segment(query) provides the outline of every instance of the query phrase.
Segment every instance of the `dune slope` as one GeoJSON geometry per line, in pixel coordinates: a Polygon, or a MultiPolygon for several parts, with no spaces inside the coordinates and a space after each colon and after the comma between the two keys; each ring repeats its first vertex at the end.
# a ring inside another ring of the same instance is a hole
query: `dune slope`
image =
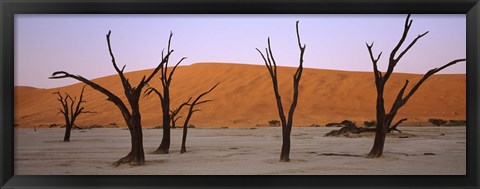
{"type": "MultiPolygon", "coordinates": [[[[188,66],[179,66],[175,74],[172,83],[171,93],[172,107],[177,106],[190,97],[198,95],[217,83],[221,82],[220,86],[204,98],[214,100],[198,107],[202,110],[194,114],[190,122],[197,127],[244,127],[267,126],[269,120],[279,119],[274,97],[271,81],[266,68],[260,65],[231,64],[215,63],[199,63],[188,66]]],[[[330,122],[339,122],[346,119],[353,120],[362,125],[363,121],[375,119],[375,101],[376,95],[373,74],[369,72],[358,72],[312,69],[305,68],[300,85],[299,100],[294,119],[294,126],[308,126],[314,124],[324,124],[330,122]]],[[[439,74],[431,77],[399,112],[397,118],[409,118],[408,124],[412,125],[426,122],[430,118],[455,119],[466,119],[466,74],[439,74]]],[[[57,113],[60,105],[52,93],[57,91],[69,93],[73,96],[77,96],[84,84],[78,83],[73,85],[50,89],[37,89],[25,87],[15,87],[15,124],[19,127],[40,127],[52,124],[63,125],[63,117],[57,113]]],[[[85,93],[85,110],[98,112],[93,114],[83,114],[79,116],[76,123],[80,126],[117,124],[121,127],[126,127],[119,110],[102,94],[87,86],[85,93]]],[[[155,94],[141,99],[142,123],[145,128],[161,125],[161,107],[159,99],[155,94]]],[[[423,75],[415,74],[404,74],[394,73],[387,84],[385,91],[385,98],[388,110],[394,98],[404,83],[406,79],[410,80],[411,85],[420,79],[423,75]]],[[[278,72],[280,93],[284,102],[285,112],[289,109],[293,91],[292,77],[296,68],[284,67],[279,67],[278,72]]],[[[117,74],[92,80],[124,99],[123,90],[117,74]]],[[[143,75],[149,74],[151,69],[126,73],[132,84],[136,85],[143,75]]],[[[151,81],[150,85],[160,89],[161,85],[160,80],[156,78],[151,81]]],[[[177,125],[184,124],[181,117],[177,125]]],[[[179,114],[186,115],[185,110],[179,114]]]]}

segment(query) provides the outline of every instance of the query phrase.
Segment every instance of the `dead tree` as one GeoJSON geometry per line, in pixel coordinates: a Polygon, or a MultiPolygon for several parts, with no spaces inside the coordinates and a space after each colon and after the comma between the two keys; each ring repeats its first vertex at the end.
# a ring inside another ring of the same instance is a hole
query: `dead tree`
{"type": "MultiPolygon", "coordinates": [[[[215,85],[209,90],[201,94],[190,104],[187,104],[190,106],[189,111],[185,120],[183,127],[183,132],[181,149],[180,153],[185,153],[186,151],[186,141],[188,125],[190,119],[194,112],[200,111],[200,109],[195,109],[195,106],[198,105],[211,101],[212,100],[206,100],[200,101],[201,98],[209,93],[217,87],[220,83],[218,83],[215,85]]],[[[189,102],[191,98],[187,101],[188,102],[189,102]]]]}
{"type": "MultiPolygon", "coordinates": [[[[159,96],[162,107],[162,121],[163,135],[162,140],[160,146],[152,153],[159,154],[168,154],[170,145],[170,124],[171,120],[170,109],[170,86],[172,79],[172,77],[177,67],[182,61],[186,59],[186,57],[184,57],[174,66],[170,72],[168,72],[168,66],[169,60],[168,55],[165,60],[165,64],[160,67],[160,72],[161,76],[160,78],[163,90],[163,93],[162,93],[153,87],[149,87],[146,92],[146,97],[153,91],[159,96]]],[[[170,41],[167,50],[170,51],[170,41]]],[[[163,58],[163,51],[162,56],[163,58]]]]}
{"type": "MultiPolygon", "coordinates": [[[[96,90],[107,96],[107,100],[115,104],[119,109],[129,129],[131,137],[131,151],[124,157],[115,162],[114,165],[117,166],[124,163],[128,163],[131,165],[143,165],[145,161],[144,156],[143,139],[139,101],[142,93],[142,89],[146,86],[155,75],[165,65],[173,51],[168,48],[167,54],[164,57],[162,51],[162,59],[156,68],[152,71],[148,77],[144,76],[138,84],[137,86],[132,86],[129,80],[125,77],[124,72],[125,64],[121,69],[117,66],[110,43],[110,30],[106,36],[108,48],[113,66],[117,73],[124,89],[124,94],[127,99],[127,102],[131,109],[127,107],[126,103],[121,100],[121,98],[96,83],[85,78],[79,75],[74,75],[64,71],[58,71],[53,73],[49,79],[72,78],[84,83],[96,90]]],[[[168,44],[169,47],[173,34],[170,33],[168,44]]]]}
{"type": "Polygon", "coordinates": [[[296,29],[298,45],[300,50],[300,56],[299,65],[293,77],[294,92],[293,96],[293,100],[288,113],[288,118],[286,118],[283,108],[281,97],[279,93],[278,87],[277,72],[277,68],[275,60],[272,51],[270,43],[270,39],[268,37],[268,48],[265,49],[266,57],[258,48],[256,49],[262,57],[271,77],[272,81],[277,104],[278,111],[282,126],[282,133],[283,139],[282,148],[280,156],[280,162],[289,162],[290,146],[290,139],[291,131],[293,123],[293,119],[294,111],[296,107],[298,98],[298,89],[300,80],[302,75],[303,67],[303,60],[304,52],[306,47],[305,43],[302,47],[301,43],[298,26],[298,20],[296,23],[296,29]]]}
{"type": "MultiPolygon", "coordinates": [[[[459,62],[463,62],[467,59],[460,59],[454,60],[438,68],[430,69],[406,94],[406,89],[409,82],[408,79],[398,93],[393,103],[389,112],[386,112],[385,108],[383,94],[384,96],[384,88],[386,83],[390,77],[395,67],[400,60],[417,41],[428,33],[428,31],[418,36],[397,56],[397,52],[405,41],[413,20],[410,20],[410,13],[405,21],[403,34],[399,42],[391,52],[388,61],[388,66],[387,71],[383,74],[378,70],[377,63],[380,58],[382,53],[380,52],[378,56],[375,58],[372,51],[373,43],[370,45],[366,44],[373,66],[373,71],[377,93],[376,106],[376,132],[373,146],[367,157],[372,158],[382,156],[387,131],[391,130],[392,121],[393,121],[399,109],[404,106],[411,97],[424,82],[432,75],[446,68],[459,62]]],[[[401,120],[396,124],[392,127],[395,128],[403,120],[401,120]]]]}
{"type": "MultiPolygon", "coordinates": [[[[376,132],[376,128],[373,128],[357,127],[355,123],[348,120],[346,120],[341,123],[330,123],[333,124],[343,125],[340,129],[336,130],[332,130],[332,131],[324,135],[325,136],[349,136],[349,134],[358,134],[366,132],[370,133],[371,132],[376,132]]],[[[390,133],[394,131],[401,133],[401,131],[397,129],[397,126],[402,123],[402,122],[407,120],[407,118],[405,118],[400,120],[395,124],[389,128],[387,132],[390,133]]]]}
{"type": "Polygon", "coordinates": [[[59,110],[58,114],[60,114],[61,113],[64,117],[66,126],[65,129],[64,142],[69,142],[70,140],[70,136],[72,127],[76,127],[75,123],[74,123],[76,119],[80,114],[85,113],[94,113],[89,111],[84,111],[84,107],[81,104],[86,101],[83,100],[83,96],[84,90],[86,86],[84,86],[81,91],[80,96],[78,102],[76,97],[72,98],[68,93],[65,93],[65,97],[62,96],[60,92],[55,92],[51,94],[57,94],[58,96],[57,100],[61,103],[62,107],[63,108],[59,108],[59,110]]]}

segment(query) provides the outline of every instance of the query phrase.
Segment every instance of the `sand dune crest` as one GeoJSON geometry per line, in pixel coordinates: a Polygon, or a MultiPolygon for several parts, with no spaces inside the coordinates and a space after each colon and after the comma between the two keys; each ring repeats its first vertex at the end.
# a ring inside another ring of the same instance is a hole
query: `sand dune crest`
{"type": "MultiPolygon", "coordinates": [[[[271,81],[266,68],[261,65],[231,64],[214,63],[200,63],[187,66],[179,66],[173,78],[171,91],[172,105],[176,106],[190,97],[195,96],[207,90],[218,82],[222,82],[217,88],[205,98],[213,101],[200,106],[201,112],[195,113],[190,122],[197,127],[242,127],[267,126],[269,120],[278,118],[271,81]]],[[[353,120],[361,124],[366,120],[374,120],[376,94],[372,73],[315,69],[305,68],[300,86],[299,102],[295,113],[294,126],[308,126],[314,124],[325,124],[329,122],[339,122],[345,119],[353,120]]],[[[455,119],[466,119],[466,74],[439,74],[431,77],[417,92],[398,114],[397,118],[408,118],[410,124],[426,123],[429,118],[455,119]]],[[[53,124],[63,124],[62,116],[57,115],[59,105],[53,92],[59,91],[68,93],[75,96],[79,93],[83,84],[78,83],[73,85],[50,89],[38,89],[20,86],[15,87],[15,124],[20,127],[29,127],[53,124]]],[[[85,90],[85,109],[98,113],[80,115],[76,123],[81,126],[85,126],[97,124],[104,125],[115,123],[122,127],[126,127],[119,110],[100,93],[88,87],[85,90]]],[[[142,123],[145,128],[158,126],[161,122],[161,107],[158,97],[152,96],[141,99],[142,123]]],[[[285,67],[278,67],[279,87],[285,108],[290,106],[292,94],[292,76],[297,68],[285,67]]],[[[414,74],[402,74],[394,73],[385,89],[385,102],[389,105],[407,78],[412,86],[422,75],[414,74]]],[[[124,99],[123,90],[117,74],[92,80],[124,99]]],[[[134,71],[125,74],[135,86],[143,75],[149,74],[151,70],[134,71]]],[[[160,88],[161,84],[159,79],[153,79],[149,85],[160,88]]],[[[183,124],[182,118],[176,124],[183,124]]]]}

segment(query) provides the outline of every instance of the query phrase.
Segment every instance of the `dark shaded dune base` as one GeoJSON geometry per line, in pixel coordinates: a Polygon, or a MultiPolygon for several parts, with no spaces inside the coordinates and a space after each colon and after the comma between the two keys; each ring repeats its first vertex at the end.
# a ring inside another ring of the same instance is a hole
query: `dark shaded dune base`
{"type": "MultiPolygon", "coordinates": [[[[180,66],[174,76],[171,91],[172,105],[176,106],[191,96],[195,96],[207,90],[218,82],[222,82],[206,99],[214,100],[199,107],[202,111],[195,114],[190,122],[197,127],[244,127],[267,126],[269,120],[278,119],[278,116],[271,83],[267,70],[264,66],[258,65],[207,63],[202,63],[189,66],[180,66]]],[[[366,120],[373,120],[375,113],[375,101],[376,95],[373,74],[369,72],[358,72],[312,69],[306,68],[300,84],[300,94],[294,122],[294,126],[308,126],[314,124],[325,124],[329,122],[339,122],[345,119],[356,121],[361,124],[366,120]]],[[[406,125],[424,124],[428,126],[428,119],[432,118],[465,120],[466,114],[466,74],[440,74],[433,76],[421,87],[404,108],[398,113],[397,118],[408,118],[406,125]]],[[[37,89],[29,87],[15,87],[15,125],[21,127],[45,126],[55,123],[59,125],[63,125],[62,115],[57,115],[59,105],[53,92],[60,91],[78,95],[83,84],[79,83],[73,85],[51,89],[37,89]]],[[[91,88],[87,87],[85,93],[85,108],[98,113],[80,115],[76,123],[81,126],[117,124],[121,127],[126,127],[119,110],[100,93],[91,88]]],[[[145,128],[154,127],[161,123],[161,107],[157,95],[141,99],[142,122],[145,128]]],[[[402,74],[394,73],[385,88],[387,109],[407,78],[412,85],[423,76],[418,74],[402,74]]],[[[286,108],[290,105],[292,93],[292,77],[296,68],[280,67],[278,69],[280,91],[286,108]]],[[[113,75],[92,80],[124,98],[123,89],[117,75],[113,75]]],[[[151,70],[142,70],[125,74],[134,85],[144,75],[149,74],[151,70]]],[[[150,84],[155,87],[161,88],[160,80],[155,78],[150,84]]],[[[182,124],[184,119],[180,119],[177,123],[182,124]]]]}

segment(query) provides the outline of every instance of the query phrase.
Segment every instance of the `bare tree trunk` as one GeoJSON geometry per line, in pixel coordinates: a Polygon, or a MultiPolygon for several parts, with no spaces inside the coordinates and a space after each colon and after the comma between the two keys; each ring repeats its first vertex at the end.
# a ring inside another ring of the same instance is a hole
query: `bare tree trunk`
{"type": "Polygon", "coordinates": [[[132,146],[131,153],[133,157],[132,158],[133,165],[143,165],[145,161],[144,158],[143,137],[141,122],[141,116],[139,110],[135,110],[137,112],[132,115],[132,123],[133,123],[131,131],[131,138],[132,146]]]}
{"type": "Polygon", "coordinates": [[[192,113],[189,113],[187,117],[183,126],[182,142],[181,147],[180,153],[185,153],[186,151],[186,142],[188,127],[188,122],[190,118],[192,113]]]}
{"type": "Polygon", "coordinates": [[[132,118],[125,122],[129,123],[128,127],[132,129],[129,129],[131,137],[131,149],[129,153],[124,157],[114,163],[114,166],[118,166],[121,164],[126,163],[130,163],[130,165],[143,165],[145,162],[144,156],[143,139],[142,129],[141,122],[141,117],[138,115],[133,116],[132,114],[132,118]]]}
{"type": "Polygon", "coordinates": [[[66,126],[64,138],[64,142],[68,142],[70,141],[70,137],[71,129],[72,128],[71,124],[67,124],[66,126]]]}
{"type": "Polygon", "coordinates": [[[382,123],[378,123],[377,121],[376,131],[375,129],[375,135],[374,144],[371,150],[367,156],[367,157],[371,158],[383,156],[382,155],[387,132],[384,125],[382,123]]]}
{"type": "Polygon", "coordinates": [[[196,106],[198,99],[191,104],[190,105],[189,113],[188,113],[183,126],[182,142],[181,147],[180,153],[186,153],[186,141],[188,128],[188,124],[190,120],[191,117],[195,111],[200,111],[198,110],[194,110],[194,108],[195,104],[196,106]]]}
{"type": "Polygon", "coordinates": [[[165,129],[166,127],[167,126],[163,126],[163,135],[162,140],[160,145],[157,149],[157,150],[152,153],[159,154],[167,154],[169,153],[170,141],[170,129],[169,125],[167,128],[169,129],[165,129]]]}
{"type": "Polygon", "coordinates": [[[167,154],[169,153],[170,141],[170,126],[171,128],[170,121],[170,106],[169,89],[166,87],[164,87],[163,99],[162,106],[162,120],[163,126],[162,124],[163,134],[162,140],[160,146],[152,153],[159,154],[167,154]]]}
{"type": "Polygon", "coordinates": [[[283,138],[281,152],[280,157],[280,161],[283,162],[287,162],[291,159],[289,158],[290,152],[290,144],[291,128],[285,128],[284,130],[282,126],[282,134],[283,138]]]}

